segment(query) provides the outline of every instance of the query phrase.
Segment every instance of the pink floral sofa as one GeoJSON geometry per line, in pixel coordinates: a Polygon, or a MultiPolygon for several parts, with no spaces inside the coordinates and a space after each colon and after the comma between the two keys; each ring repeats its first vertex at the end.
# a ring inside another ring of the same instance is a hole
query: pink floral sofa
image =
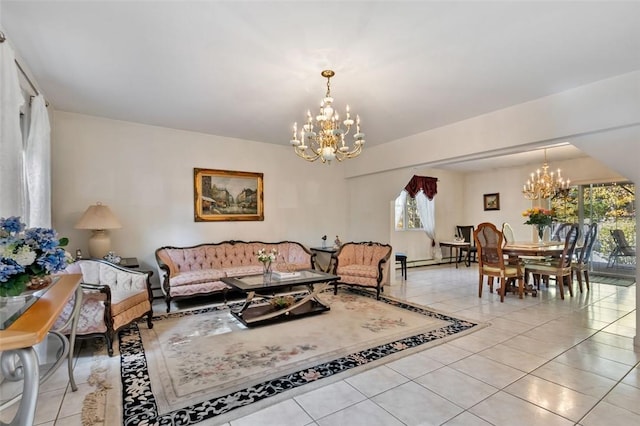
{"type": "Polygon", "coordinates": [[[334,283],[334,293],[337,293],[337,285],[342,284],[375,288],[378,300],[385,285],[390,284],[388,261],[390,257],[392,249],[391,245],[374,242],[349,242],[342,245],[337,252],[332,255],[332,273],[340,276],[340,280],[334,283]]]}
{"type": "Polygon", "coordinates": [[[218,243],[202,244],[190,247],[179,247],[165,246],[156,250],[155,255],[160,271],[160,279],[167,306],[167,312],[170,312],[170,301],[176,299],[225,292],[230,288],[220,280],[221,278],[257,274],[262,273],[263,265],[258,261],[257,254],[258,250],[263,249],[269,250],[274,249],[279,253],[273,265],[273,270],[290,271],[315,268],[315,254],[300,243],[288,241],[273,243],[268,243],[256,241],[248,242],[231,240],[218,243]]]}

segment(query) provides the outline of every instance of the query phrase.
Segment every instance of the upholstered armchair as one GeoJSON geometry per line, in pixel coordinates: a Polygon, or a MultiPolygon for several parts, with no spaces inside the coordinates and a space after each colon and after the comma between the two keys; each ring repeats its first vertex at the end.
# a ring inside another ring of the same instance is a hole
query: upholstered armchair
{"type": "Polygon", "coordinates": [[[343,284],[355,286],[370,287],[376,289],[376,297],[379,298],[385,284],[389,284],[389,268],[388,261],[390,257],[392,249],[391,245],[374,242],[349,242],[342,245],[337,252],[332,255],[332,273],[340,276],[340,280],[334,283],[334,294],[336,294],[338,284],[343,284]]]}
{"type": "MultiPolygon", "coordinates": [[[[113,341],[116,334],[120,329],[147,315],[147,326],[152,329],[152,292],[149,278],[152,272],[142,272],[125,268],[100,260],[78,260],[67,267],[63,273],[81,273],[83,277],[81,285],[83,290],[83,298],[76,333],[77,338],[105,337],[109,355],[113,356],[113,341]]],[[[67,304],[56,322],[54,329],[62,326],[72,312],[73,302],[73,297],[67,304]]],[[[68,328],[61,331],[66,334],[71,334],[68,328]]]]}

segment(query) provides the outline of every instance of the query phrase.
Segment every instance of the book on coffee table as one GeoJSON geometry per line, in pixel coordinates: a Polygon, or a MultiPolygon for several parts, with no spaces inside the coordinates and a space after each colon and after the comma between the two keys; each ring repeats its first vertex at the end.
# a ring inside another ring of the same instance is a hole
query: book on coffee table
{"type": "Polygon", "coordinates": [[[272,273],[272,277],[280,280],[287,279],[296,278],[302,275],[301,274],[300,272],[291,272],[277,271],[273,271],[272,273]]]}

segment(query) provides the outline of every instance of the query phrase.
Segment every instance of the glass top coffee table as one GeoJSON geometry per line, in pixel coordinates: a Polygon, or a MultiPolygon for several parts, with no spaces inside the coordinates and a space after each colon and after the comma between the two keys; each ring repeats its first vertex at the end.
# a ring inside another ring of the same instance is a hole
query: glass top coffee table
{"type": "Polygon", "coordinates": [[[299,318],[324,312],[330,310],[329,306],[317,296],[332,283],[339,280],[339,276],[315,270],[302,270],[279,278],[275,271],[270,280],[261,275],[255,275],[240,277],[225,277],[220,280],[235,289],[245,292],[247,296],[241,308],[237,310],[231,310],[231,314],[241,322],[248,327],[299,318]],[[294,286],[306,286],[306,294],[293,296],[280,294],[282,290],[294,286]],[[268,302],[257,304],[251,303],[256,294],[265,298],[268,302]]]}

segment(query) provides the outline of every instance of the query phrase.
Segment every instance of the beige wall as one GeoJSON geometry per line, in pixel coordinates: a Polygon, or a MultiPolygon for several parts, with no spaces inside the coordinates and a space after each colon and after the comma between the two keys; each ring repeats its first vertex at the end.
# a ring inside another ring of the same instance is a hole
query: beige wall
{"type": "Polygon", "coordinates": [[[229,239],[277,241],[290,239],[312,246],[320,246],[322,234],[329,234],[331,242],[337,233],[344,239],[347,234],[347,193],[340,167],[306,162],[296,156],[286,147],[111,120],[56,111],[52,136],[53,223],[59,233],[70,238],[70,250],[80,248],[86,253],[90,231],[72,229],[74,224],[89,205],[99,201],[110,206],[123,224],[123,228],[111,231],[112,245],[117,254],[137,257],[146,265],[155,268],[154,250],[164,245],[184,246],[229,239]],[[193,167],[264,173],[265,220],[261,222],[193,222],[193,167]]]}

